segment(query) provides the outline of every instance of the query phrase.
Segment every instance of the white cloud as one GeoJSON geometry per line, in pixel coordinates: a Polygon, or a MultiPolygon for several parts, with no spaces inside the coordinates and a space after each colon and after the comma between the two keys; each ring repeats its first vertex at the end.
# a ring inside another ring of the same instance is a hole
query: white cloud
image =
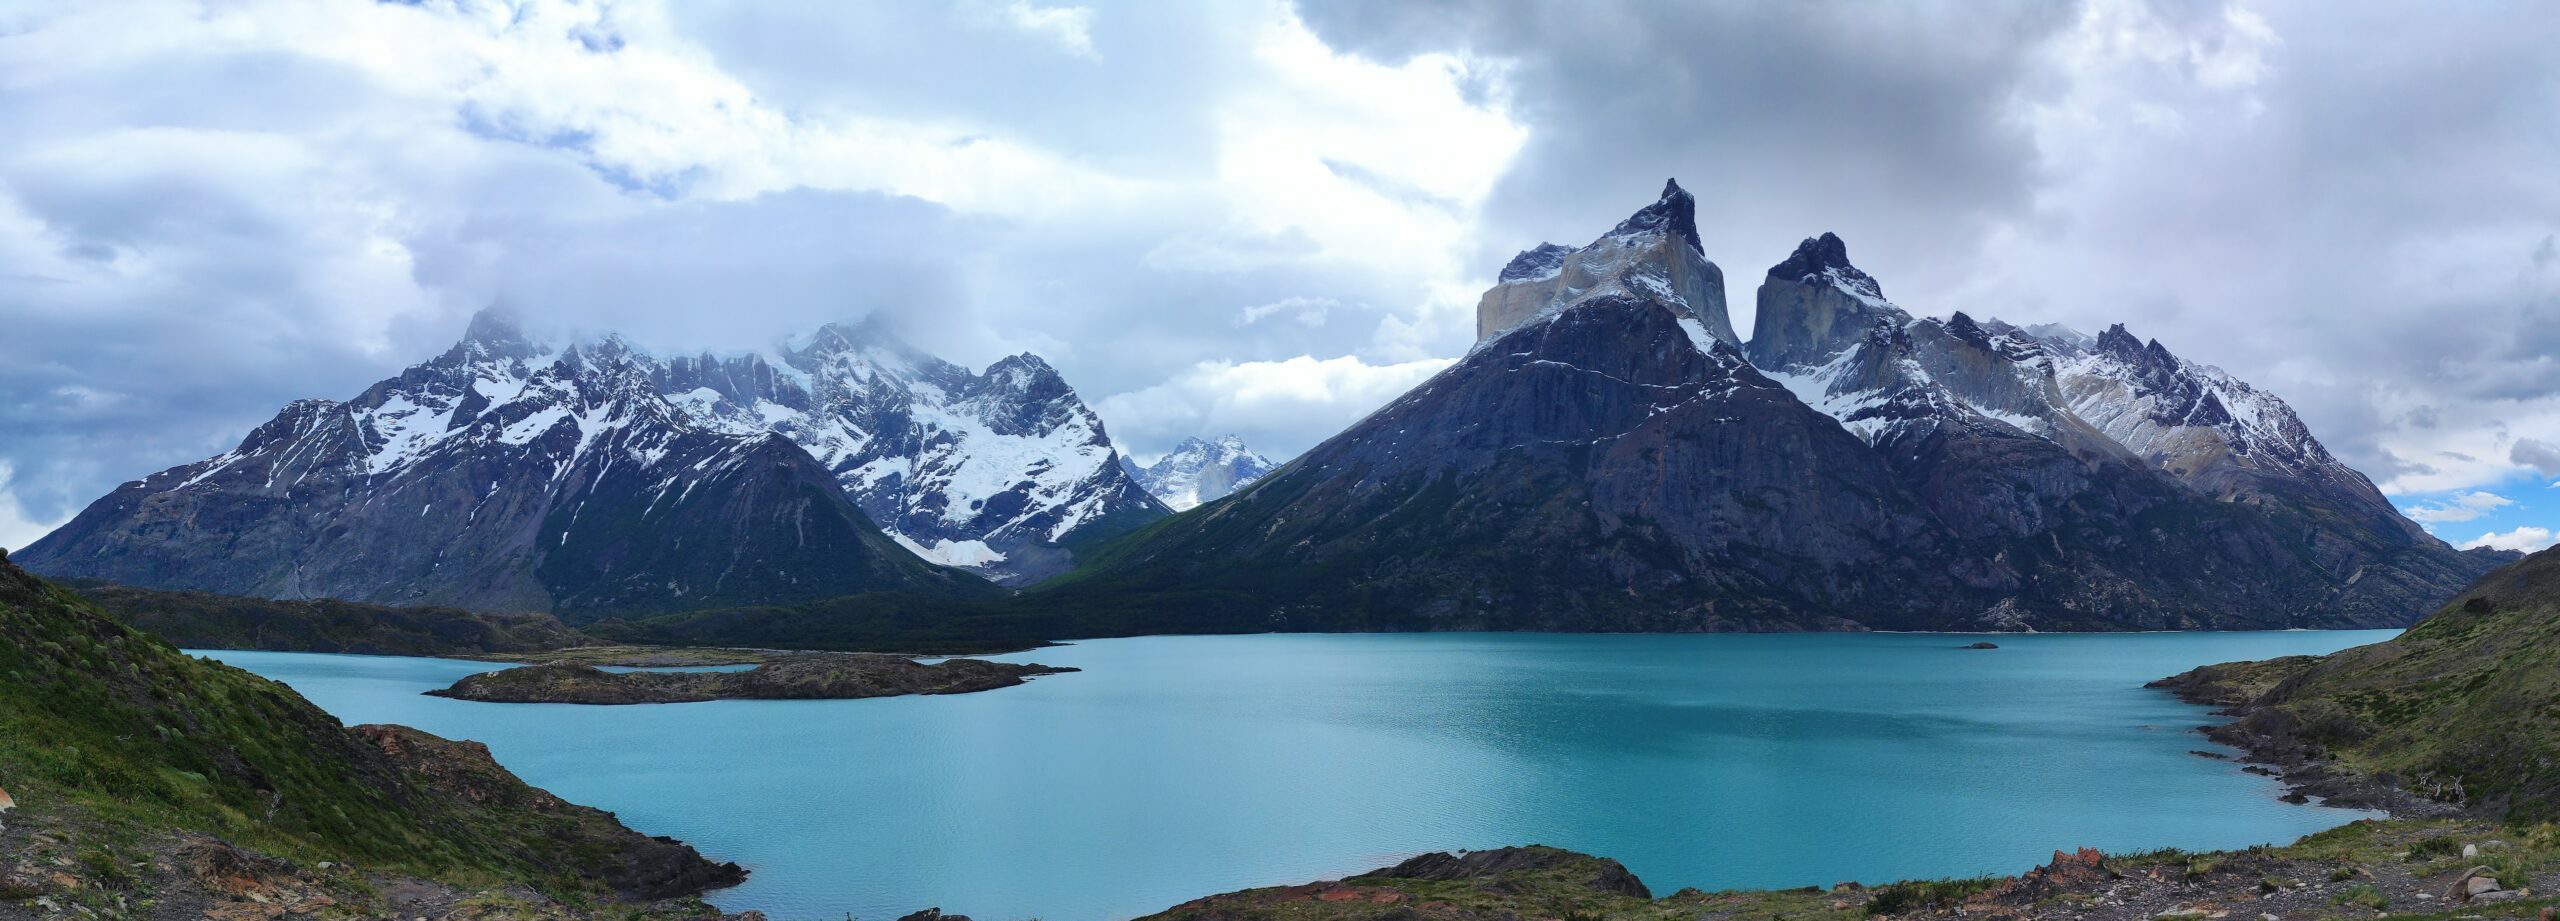
{"type": "Polygon", "coordinates": [[[1096,405],[1117,441],[1163,445],[1195,434],[1234,432],[1275,458],[1293,454],[1337,432],[1451,364],[1450,359],[1428,359],[1372,366],[1356,357],[1320,359],[1304,355],[1280,361],[1203,362],[1161,384],[1105,398],[1096,405]]]}
{"type": "Polygon", "coordinates": [[[1342,305],[1333,299],[1293,296],[1279,301],[1245,307],[1240,313],[1240,322],[1246,324],[1256,323],[1275,316],[1284,316],[1301,325],[1312,327],[1323,325],[1330,310],[1342,305]]]}
{"type": "Polygon", "coordinates": [[[1003,16],[1009,24],[1024,31],[1045,36],[1073,55],[1089,59],[1099,59],[1090,34],[1094,11],[1084,7],[1047,7],[1016,0],[1004,7],[1003,16]]]}
{"type": "Polygon", "coordinates": [[[52,521],[39,521],[31,518],[11,488],[14,471],[12,464],[0,459],[0,549],[15,549],[27,546],[67,521],[68,515],[52,521]]]}
{"type": "MultiPolygon", "coordinates": [[[[142,1],[15,10],[0,20],[0,320],[0,460],[15,464],[19,508],[33,518],[65,516],[118,482],[220,450],[291,398],[347,396],[445,347],[468,312],[500,299],[541,321],[621,331],[669,347],[741,348],[866,310],[905,313],[918,343],[972,365],[1024,348],[1042,352],[1086,395],[1141,391],[1237,355],[1356,355],[1403,360],[1457,352],[1466,343],[1435,291],[1482,285],[1465,262],[1477,211],[1526,134],[1504,110],[1496,65],[1443,54],[1388,65],[1329,50],[1278,0],[1119,19],[1078,6],[1000,0],[879,10],[628,0],[433,0],[420,4],[142,1]],[[1276,305],[1245,322],[1196,305],[1276,305]]],[[[1262,447],[1285,454],[1331,433],[1294,420],[1263,427],[1262,447]]],[[[1345,382],[1333,400],[1384,399],[1345,382]]]]}
{"type": "Polygon", "coordinates": [[[2487,533],[2458,545],[2461,550],[2488,548],[2532,553],[2551,547],[2555,542],[2555,533],[2549,529],[2531,526],[2519,526],[2509,531],[2487,533]]]}
{"type": "Polygon", "coordinates": [[[2419,522],[2429,524],[2466,522],[2478,519],[2498,509],[2515,504],[2512,500],[2503,496],[2483,491],[2473,491],[2456,495],[2448,499],[2431,504],[2415,506],[2405,510],[2408,517],[2419,522]]]}

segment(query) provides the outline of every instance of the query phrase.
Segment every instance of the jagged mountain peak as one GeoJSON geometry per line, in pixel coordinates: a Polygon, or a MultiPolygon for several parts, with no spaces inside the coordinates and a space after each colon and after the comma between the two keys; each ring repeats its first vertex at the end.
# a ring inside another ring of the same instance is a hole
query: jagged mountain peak
{"type": "Polygon", "coordinates": [[[1722,270],[1704,257],[1696,226],[1694,197],[1671,181],[1658,198],[1582,248],[1546,243],[1521,253],[1503,268],[1496,285],[1481,297],[1477,311],[1478,342],[1489,342],[1502,332],[1604,296],[1619,295],[1657,300],[1698,322],[1712,337],[1731,345],[1741,345],[1727,314],[1722,270]]]}
{"type": "Polygon", "coordinates": [[[538,345],[524,332],[521,316],[511,307],[494,304],[473,313],[459,345],[479,345],[495,353],[519,357],[529,356],[538,350],[538,345]]]}
{"type": "Polygon", "coordinates": [[[2122,323],[2115,323],[2110,325],[2095,338],[2094,345],[2098,351],[2131,359],[2138,358],[2143,349],[2142,341],[2137,337],[2133,336],[2122,323]]]}
{"type": "Polygon", "coordinates": [[[1828,283],[1868,298],[1884,299],[1879,282],[1850,262],[1844,241],[1834,233],[1826,232],[1817,237],[1805,238],[1787,259],[1769,269],[1769,277],[1792,280],[1807,284],[1828,283]]]}
{"type": "Polygon", "coordinates": [[[1644,233],[1669,233],[1686,241],[1693,250],[1703,255],[1703,247],[1696,224],[1694,196],[1679,186],[1675,179],[1670,179],[1655,202],[1639,210],[1610,230],[1610,236],[1626,236],[1644,233]]]}

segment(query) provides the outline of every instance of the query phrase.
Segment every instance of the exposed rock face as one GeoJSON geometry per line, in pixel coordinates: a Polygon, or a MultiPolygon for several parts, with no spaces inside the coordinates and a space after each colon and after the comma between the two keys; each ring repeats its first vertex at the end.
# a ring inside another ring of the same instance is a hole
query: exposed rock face
{"type": "Polygon", "coordinates": [[[1661,197],[1588,245],[1577,249],[1548,243],[1519,254],[1501,273],[1499,283],[1479,300],[1477,334],[1480,342],[1576,300],[1611,292],[1659,300],[1684,316],[1699,320],[1711,336],[1734,346],[1742,344],[1728,320],[1722,272],[1704,256],[1696,229],[1694,196],[1668,181],[1661,197]]]}
{"type": "Polygon", "coordinates": [[[1032,677],[1069,672],[1077,669],[955,658],[929,665],[899,656],[856,654],[810,654],[783,658],[743,672],[609,672],[593,666],[560,662],[468,675],[450,687],[427,692],[431,696],[488,702],[598,704],[680,703],[732,699],[799,700],[969,693],[1019,685],[1032,677]]]}
{"type": "MultiPolygon", "coordinates": [[[[2339,510],[2217,496],[2153,465],[2153,440],[2128,444],[2080,412],[2067,347],[1997,322],[1916,319],[1890,302],[1834,235],[1808,240],[1760,286],[1759,334],[1743,353],[1724,320],[1721,283],[1683,289],[1680,265],[1696,255],[1689,197],[1676,187],[1588,248],[1540,247],[1519,257],[1479,308],[1488,336],[1461,362],[1228,502],[1114,549],[1114,568],[1067,590],[1199,592],[1197,629],[2157,629],[2398,626],[2453,592],[2483,564],[2419,533],[2382,503],[2339,510]]],[[[2302,432],[2279,454],[2304,460],[2260,489],[2281,494],[2301,471],[2361,485],[2302,432]]],[[[2175,400],[2166,382],[2207,378],[2146,347],[2155,374],[2127,387],[2160,407],[2175,400]]],[[[2181,426],[2224,434],[2211,413],[2188,412],[2181,426]]],[[[2276,419],[2280,404],[2264,396],[2252,418],[2276,419]]]]}
{"type": "Polygon", "coordinates": [[[18,555],[37,572],[152,587],[278,598],[335,598],[391,604],[439,604],[486,610],[549,610],[568,616],[782,602],[870,591],[966,593],[975,579],[925,564],[884,536],[838,486],[832,472],[790,441],[769,433],[734,433],[703,425],[660,394],[652,379],[661,366],[614,339],[552,352],[532,344],[501,314],[484,313],[455,348],[345,402],[297,401],[225,454],[128,483],[18,555]]]}
{"type": "Polygon", "coordinates": [[[1460,854],[1441,852],[1419,855],[1393,867],[1350,878],[1355,881],[1393,879],[1431,881],[1489,880],[1519,875],[1553,872],[1576,873],[1588,877],[1582,884],[1593,891],[1642,899],[1654,898],[1646,885],[1616,860],[1588,856],[1553,848],[1532,846],[1504,848],[1460,854]]]}
{"type": "Polygon", "coordinates": [[[1153,495],[1175,511],[1184,511],[1226,496],[1270,474],[1278,465],[1249,448],[1237,435],[1229,434],[1211,442],[1195,438],[1186,439],[1154,464],[1142,468],[1123,458],[1127,470],[1153,495]]]}
{"type": "Polygon", "coordinates": [[[665,361],[655,373],[656,383],[692,421],[713,430],[742,435],[769,432],[787,437],[813,454],[864,511],[899,542],[927,559],[1016,585],[1063,571],[1073,560],[1066,546],[1123,532],[1170,514],[1126,471],[1099,418],[1047,362],[1027,353],[1003,359],[978,374],[915,349],[875,323],[824,326],[803,347],[783,349],[779,355],[706,356],[665,361]]]}

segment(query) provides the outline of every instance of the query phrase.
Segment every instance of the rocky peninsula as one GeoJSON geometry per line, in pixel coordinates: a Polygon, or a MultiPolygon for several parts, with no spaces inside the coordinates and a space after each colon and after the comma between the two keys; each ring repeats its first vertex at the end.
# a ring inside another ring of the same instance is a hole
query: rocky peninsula
{"type": "Polygon", "coordinates": [[[471,675],[428,695],[483,702],[612,705],[698,702],[716,700],[810,700],[969,693],[1019,685],[1034,677],[1076,671],[1072,668],[955,658],[929,665],[902,656],[858,654],[801,654],[779,657],[745,671],[650,671],[612,672],[587,664],[556,662],[471,675]]]}

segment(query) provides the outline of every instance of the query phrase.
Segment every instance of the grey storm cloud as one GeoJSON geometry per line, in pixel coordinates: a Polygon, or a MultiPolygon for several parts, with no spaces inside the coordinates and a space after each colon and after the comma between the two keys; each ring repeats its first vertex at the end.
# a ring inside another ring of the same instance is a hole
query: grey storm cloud
{"type": "Polygon", "coordinates": [[[2560,445],[2538,439],[2524,438],[2517,441],[2511,449],[2510,459],[2516,463],[2532,468],[2544,477],[2560,478],[2560,445]]]}
{"type": "Polygon", "coordinates": [[[1298,6],[1316,32],[1338,47],[1390,59],[1460,49],[1506,62],[1514,112],[1535,130],[1489,207],[1487,268],[1544,239],[1576,245],[1613,223],[1645,189],[1673,176],[1699,197],[1702,241],[1732,279],[1750,284],[1803,238],[1831,230],[1854,242],[1891,239],[1897,260],[1925,266],[1966,257],[1990,220],[2027,209],[2037,183],[2037,151],[2012,106],[2033,88],[2039,52],[2077,19],[2074,4],[2038,2],[1968,4],[1544,3],[1493,0],[1406,4],[1303,0],[1298,6]]]}
{"type": "Polygon", "coordinates": [[[1059,367],[1136,454],[1232,429],[1275,458],[1302,450],[1466,349],[1474,294],[1517,249],[1588,240],[1676,178],[1698,195],[1705,248],[1725,267],[1742,328],[1759,274],[1807,235],[1836,231],[1907,308],[2097,328],[2114,321],[2284,395],[2339,454],[2402,493],[2444,492],[2560,465],[2548,441],[2510,436],[2560,428],[2560,150],[2557,5],[2102,0],[1949,4],[1246,0],[1216,4],[652,2],[283,6],[140,0],[130,8],[37,4],[0,15],[0,544],[24,539],[125,480],[225,449],[290,398],[343,397],[443,348],[473,309],[499,302],[557,330],[617,330],[659,350],[747,348],[853,314],[889,314],[921,345],[968,364],[1030,349],[1059,367]]]}

